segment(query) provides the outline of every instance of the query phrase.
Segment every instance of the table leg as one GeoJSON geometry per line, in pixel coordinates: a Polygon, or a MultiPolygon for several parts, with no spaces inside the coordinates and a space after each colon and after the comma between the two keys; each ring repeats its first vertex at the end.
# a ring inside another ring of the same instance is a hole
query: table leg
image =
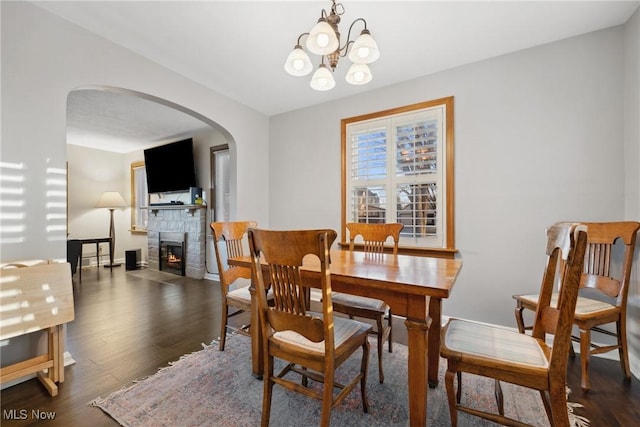
{"type": "Polygon", "coordinates": [[[441,314],[442,300],[439,298],[431,297],[429,304],[429,317],[431,321],[428,336],[428,379],[429,387],[433,388],[437,387],[438,383],[440,338],[441,334],[440,332],[442,324],[441,314]]]}
{"type": "Polygon", "coordinates": [[[80,243],[79,258],[78,263],[78,267],[77,267],[79,275],[79,282],[81,282],[82,278],[82,272],[83,252],[83,245],[84,244],[80,243]]]}
{"type": "Polygon", "coordinates": [[[99,242],[96,242],[96,250],[97,266],[99,270],[100,262],[100,255],[99,246],[99,242]]]}
{"type": "Polygon", "coordinates": [[[427,374],[428,370],[428,333],[430,322],[428,311],[429,298],[423,296],[413,295],[408,295],[407,318],[405,325],[407,329],[408,347],[408,390],[410,425],[412,427],[422,427],[426,425],[427,417],[427,382],[428,378],[427,374]]]}
{"type": "Polygon", "coordinates": [[[405,320],[405,324],[407,328],[408,336],[408,381],[410,426],[425,426],[427,417],[427,389],[426,385],[427,381],[427,343],[428,320],[422,321],[405,320]]]}

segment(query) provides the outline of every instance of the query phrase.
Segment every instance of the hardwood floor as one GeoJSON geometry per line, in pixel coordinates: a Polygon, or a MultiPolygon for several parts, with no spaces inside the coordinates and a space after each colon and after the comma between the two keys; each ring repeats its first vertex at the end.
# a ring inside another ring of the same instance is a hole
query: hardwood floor
{"type": "MultiPolygon", "coordinates": [[[[84,269],[82,284],[74,277],[76,319],[67,328],[67,347],[76,363],[65,368],[65,382],[60,384],[58,397],[51,398],[39,382],[33,379],[1,391],[2,426],[46,425],[51,426],[118,426],[116,422],[97,408],[87,406],[88,402],[130,384],[133,380],[150,375],[185,354],[202,349],[201,343],[209,343],[219,335],[220,299],[219,287],[216,282],[195,280],[147,270],[126,271],[121,267],[113,270],[92,268],[84,269]],[[55,419],[47,421],[36,420],[33,410],[42,414],[55,413],[55,419]],[[153,277],[169,277],[163,282],[152,280],[153,277]],[[18,419],[25,413],[26,420],[10,419],[12,414],[18,419]]],[[[577,411],[591,419],[591,426],[625,426],[640,425],[640,382],[636,378],[624,383],[618,362],[597,358],[592,358],[591,371],[592,391],[584,395],[579,386],[580,365],[578,356],[569,362],[569,384],[573,391],[570,399],[585,406],[577,411]]],[[[402,319],[394,319],[394,341],[406,344],[406,331],[402,319]]],[[[239,324],[248,320],[239,315],[229,323],[239,324]]]]}

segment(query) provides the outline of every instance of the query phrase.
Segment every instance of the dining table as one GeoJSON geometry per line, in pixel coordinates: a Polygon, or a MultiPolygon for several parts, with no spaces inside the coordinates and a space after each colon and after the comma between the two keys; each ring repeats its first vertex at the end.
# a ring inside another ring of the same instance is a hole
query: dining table
{"type": "MultiPolygon", "coordinates": [[[[442,323],[442,300],[449,297],[462,266],[462,261],[458,259],[427,257],[414,255],[372,254],[364,252],[332,249],[330,255],[331,291],[348,293],[384,300],[390,307],[393,315],[404,317],[407,330],[408,356],[407,369],[410,426],[425,426],[427,421],[427,389],[438,385],[440,334],[442,323]]],[[[261,328],[251,326],[252,374],[262,379],[263,363],[261,328]]],[[[302,279],[308,287],[320,287],[319,260],[310,259],[301,269],[302,279]]],[[[253,283],[250,288],[252,297],[251,325],[259,325],[259,313],[253,283]]],[[[228,265],[251,267],[251,257],[228,258],[228,265]]]]}

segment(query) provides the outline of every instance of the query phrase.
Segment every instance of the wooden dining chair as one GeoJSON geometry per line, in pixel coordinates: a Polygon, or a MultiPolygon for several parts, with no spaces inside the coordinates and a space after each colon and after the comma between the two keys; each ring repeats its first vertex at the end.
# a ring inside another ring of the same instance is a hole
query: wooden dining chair
{"type": "Polygon", "coordinates": [[[333,315],[329,258],[329,249],[336,236],[335,230],[276,231],[249,229],[249,244],[259,309],[264,353],[264,385],[262,426],[269,426],[273,384],[277,384],[285,388],[322,401],[321,426],[330,425],[331,409],[337,405],[360,383],[362,401],[364,412],[369,412],[366,394],[366,376],[368,365],[369,344],[367,339],[371,325],[333,315]],[[320,264],[320,282],[322,297],[322,313],[307,311],[306,291],[302,271],[304,264],[314,261],[320,264]],[[358,374],[346,385],[336,382],[335,372],[358,348],[362,348],[362,358],[358,374]],[[274,375],[274,357],[288,362],[278,374],[274,375]],[[274,305],[269,307],[265,292],[269,282],[274,296],[274,305]],[[309,379],[323,384],[322,390],[307,387],[309,379]],[[261,257],[266,261],[268,272],[263,271],[261,257]],[[334,387],[340,390],[336,395],[334,387]]]}
{"type": "MultiPolygon", "coordinates": [[[[251,305],[251,295],[249,289],[251,282],[251,268],[227,266],[227,258],[244,256],[244,250],[248,243],[244,243],[243,239],[249,227],[256,227],[258,223],[251,221],[235,221],[233,222],[212,222],[210,226],[212,230],[222,296],[222,313],[219,350],[224,351],[226,339],[226,331],[229,318],[246,311],[250,311],[251,305]],[[235,309],[230,315],[229,306],[235,309]],[[224,251],[221,247],[224,240],[224,251]]],[[[249,325],[245,325],[236,331],[242,334],[249,335],[249,325]]]]}
{"type": "Polygon", "coordinates": [[[532,335],[522,334],[512,330],[458,319],[450,319],[442,332],[441,356],[447,360],[445,381],[452,427],[457,426],[457,413],[461,411],[505,425],[524,425],[519,421],[505,416],[500,380],[539,390],[550,424],[555,427],[568,427],[569,423],[565,386],[567,362],[571,340],[571,332],[581,272],[583,267],[587,236],[587,228],[584,224],[568,223],[556,223],[547,230],[547,263],[540,290],[538,307],[536,311],[532,335]],[[498,410],[497,414],[462,404],[462,372],[493,378],[495,382],[495,393],[498,410]],[[551,305],[551,297],[558,279],[561,284],[558,306],[551,305]],[[553,344],[549,345],[545,342],[546,334],[553,334],[553,344]],[[458,382],[457,393],[454,384],[455,376],[458,382]]]}
{"type": "MultiPolygon", "coordinates": [[[[580,336],[572,336],[572,340],[580,343],[581,375],[581,388],[586,392],[591,388],[588,372],[590,355],[612,351],[618,349],[620,362],[626,381],[631,379],[626,331],[626,313],[628,293],[637,233],[640,227],[640,222],[626,221],[622,222],[584,223],[588,228],[588,241],[583,273],[580,284],[580,292],[575,311],[574,324],[578,327],[580,336]],[[592,331],[615,337],[617,343],[610,345],[596,345],[590,340],[592,331]],[[614,247],[618,240],[625,246],[621,259],[614,257],[614,247]],[[600,326],[615,322],[615,332],[600,326]],[[616,268],[616,261],[621,262],[621,268],[616,268]]],[[[525,309],[536,312],[538,295],[513,295],[516,302],[515,316],[519,331],[523,333],[532,327],[525,325],[523,313],[525,309]]],[[[558,293],[553,293],[552,304],[556,304],[558,293]]],[[[569,354],[575,356],[572,346],[569,354]]]]}
{"type": "MultiPolygon", "coordinates": [[[[388,351],[392,353],[392,314],[389,306],[382,300],[342,293],[333,293],[333,300],[334,310],[347,315],[352,319],[356,317],[376,320],[376,327],[371,333],[377,337],[379,373],[379,382],[383,384],[384,380],[382,357],[385,339],[388,343],[388,351]],[[387,324],[383,321],[387,315],[387,324]]],[[[349,248],[352,252],[355,247],[355,241],[358,236],[362,236],[362,249],[373,256],[378,256],[384,252],[387,239],[391,237],[393,241],[392,251],[394,255],[398,252],[399,235],[403,227],[400,223],[375,224],[363,223],[347,223],[346,226],[349,231],[350,239],[349,248]]]]}

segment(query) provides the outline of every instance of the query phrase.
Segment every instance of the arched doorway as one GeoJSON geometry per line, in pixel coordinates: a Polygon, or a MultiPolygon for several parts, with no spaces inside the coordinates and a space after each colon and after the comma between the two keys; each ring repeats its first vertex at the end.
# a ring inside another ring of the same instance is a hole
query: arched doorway
{"type": "MultiPolygon", "coordinates": [[[[70,92],[67,99],[67,152],[69,172],[67,214],[68,232],[73,235],[93,235],[104,234],[106,226],[105,212],[95,209],[94,199],[102,191],[115,186],[128,202],[135,190],[129,178],[131,164],[143,160],[141,150],[187,137],[193,137],[200,186],[204,189],[204,200],[214,200],[214,189],[210,184],[213,180],[210,159],[210,150],[214,147],[224,146],[231,147],[228,166],[225,170],[231,188],[235,188],[235,142],[231,134],[213,120],[185,107],[164,99],[148,94],[128,89],[104,86],[82,86],[70,92]]],[[[131,247],[145,247],[142,241],[147,238],[144,233],[133,233],[134,227],[129,225],[129,215],[118,211],[116,219],[116,258],[123,257],[125,249],[131,247]]],[[[235,191],[228,193],[228,201],[231,211],[235,210],[235,191]]],[[[209,203],[207,210],[208,219],[215,219],[214,203],[209,203]]],[[[207,272],[215,272],[215,262],[207,261],[207,272]]],[[[208,241],[206,251],[213,252],[208,241]]]]}

